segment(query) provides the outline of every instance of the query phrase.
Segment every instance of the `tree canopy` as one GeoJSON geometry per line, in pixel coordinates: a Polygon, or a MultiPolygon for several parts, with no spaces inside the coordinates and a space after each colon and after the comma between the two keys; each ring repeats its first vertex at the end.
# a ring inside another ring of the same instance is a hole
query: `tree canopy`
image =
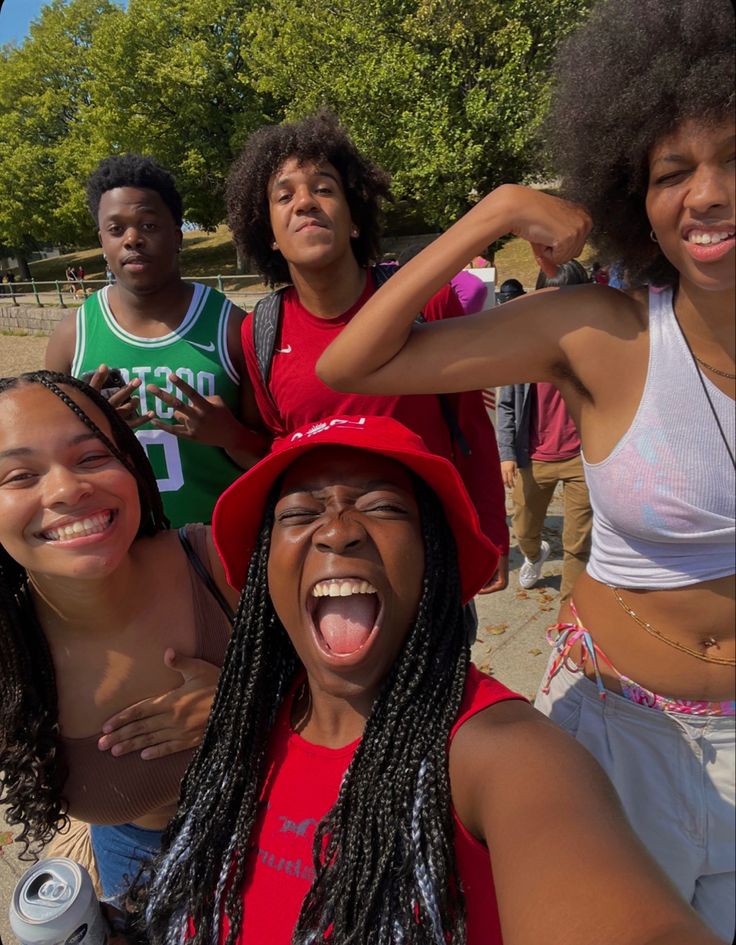
{"type": "Polygon", "coordinates": [[[547,170],[538,132],[548,100],[550,68],[558,41],[587,13],[592,0],[343,0],[320,6],[285,0],[130,0],[125,10],[111,0],[51,0],[21,45],[0,50],[0,243],[23,250],[38,242],[81,242],[94,232],[84,205],[84,180],[100,159],[114,152],[137,151],[151,154],[173,172],[184,198],[186,218],[210,228],[223,219],[222,189],[229,166],[247,134],[264,124],[302,116],[325,106],[333,108],[363,148],[393,175],[395,194],[417,208],[430,226],[445,226],[479,195],[504,180],[522,180],[547,170]]]}

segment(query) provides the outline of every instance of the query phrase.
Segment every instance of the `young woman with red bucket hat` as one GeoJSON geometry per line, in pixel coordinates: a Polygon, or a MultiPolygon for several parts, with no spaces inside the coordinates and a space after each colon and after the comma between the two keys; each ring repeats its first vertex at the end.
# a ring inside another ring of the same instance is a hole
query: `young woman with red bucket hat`
{"type": "Polygon", "coordinates": [[[475,512],[455,468],[391,417],[334,417],[294,432],[222,494],[212,519],[215,541],[232,585],[244,585],[234,630],[202,748],[183,781],[180,804],[137,916],[148,942],[305,943],[524,945],[535,942],[589,945],[593,942],[670,945],[717,942],[669,886],[632,834],[604,776],[590,756],[518,696],[471,666],[461,607],[493,572],[498,552],[481,533],[475,512]]]}

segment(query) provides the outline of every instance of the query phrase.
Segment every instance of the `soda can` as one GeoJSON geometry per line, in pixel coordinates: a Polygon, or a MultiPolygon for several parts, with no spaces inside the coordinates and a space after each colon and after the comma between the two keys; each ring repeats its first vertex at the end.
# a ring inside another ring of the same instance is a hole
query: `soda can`
{"type": "Polygon", "coordinates": [[[9,915],[11,928],[22,945],[105,945],[107,938],[107,924],[102,914],[90,876],[85,868],[64,856],[42,860],[24,873],[14,889],[9,915]]]}

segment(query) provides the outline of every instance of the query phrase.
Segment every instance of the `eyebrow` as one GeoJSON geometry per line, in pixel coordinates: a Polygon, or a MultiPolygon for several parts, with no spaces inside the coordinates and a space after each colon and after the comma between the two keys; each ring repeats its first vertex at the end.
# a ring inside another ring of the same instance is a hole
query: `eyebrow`
{"type": "MultiPolygon", "coordinates": [[[[144,214],[161,215],[160,208],[143,204],[132,206],[132,212],[136,214],[142,213],[144,214]]],[[[129,215],[131,209],[126,207],[126,210],[121,210],[101,215],[105,222],[114,222],[129,215]]]]}
{"type": "MultiPolygon", "coordinates": [[[[407,489],[394,481],[388,480],[372,480],[365,483],[361,483],[355,486],[350,487],[359,492],[367,492],[376,491],[382,489],[395,489],[406,493],[407,489]]],[[[296,486],[283,493],[281,497],[283,498],[289,495],[307,493],[317,495],[330,486],[322,485],[311,485],[309,483],[296,486]]]]}
{"type": "MultiPolygon", "coordinates": [[[[330,179],[340,185],[341,183],[337,176],[331,172],[327,170],[320,169],[311,176],[316,177],[325,177],[330,179]]],[[[290,176],[287,175],[280,178],[274,182],[271,189],[273,190],[286,185],[290,180],[290,176]]]]}
{"type": "MultiPolygon", "coordinates": [[[[34,454],[36,450],[30,447],[19,447],[16,448],[0,451],[0,459],[29,456],[34,454]]],[[[67,446],[73,446],[85,441],[93,439],[102,442],[99,435],[90,431],[85,433],[79,434],[73,437],[68,441],[67,446]]]]}
{"type": "MultiPolygon", "coordinates": [[[[686,163],[691,160],[687,155],[683,155],[675,152],[662,155],[654,159],[653,166],[661,162],[675,164],[686,163]]],[[[726,148],[733,145],[736,140],[736,136],[729,136],[716,146],[718,148],[726,148]]]]}

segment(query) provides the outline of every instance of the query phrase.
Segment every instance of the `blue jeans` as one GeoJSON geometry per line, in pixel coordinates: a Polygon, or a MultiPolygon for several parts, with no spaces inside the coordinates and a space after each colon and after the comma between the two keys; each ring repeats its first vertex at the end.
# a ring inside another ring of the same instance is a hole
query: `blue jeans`
{"type": "Polygon", "coordinates": [[[123,898],[141,866],[154,858],[159,853],[163,831],[147,829],[131,824],[121,825],[90,825],[90,835],[100,881],[105,898],[123,898]]]}

